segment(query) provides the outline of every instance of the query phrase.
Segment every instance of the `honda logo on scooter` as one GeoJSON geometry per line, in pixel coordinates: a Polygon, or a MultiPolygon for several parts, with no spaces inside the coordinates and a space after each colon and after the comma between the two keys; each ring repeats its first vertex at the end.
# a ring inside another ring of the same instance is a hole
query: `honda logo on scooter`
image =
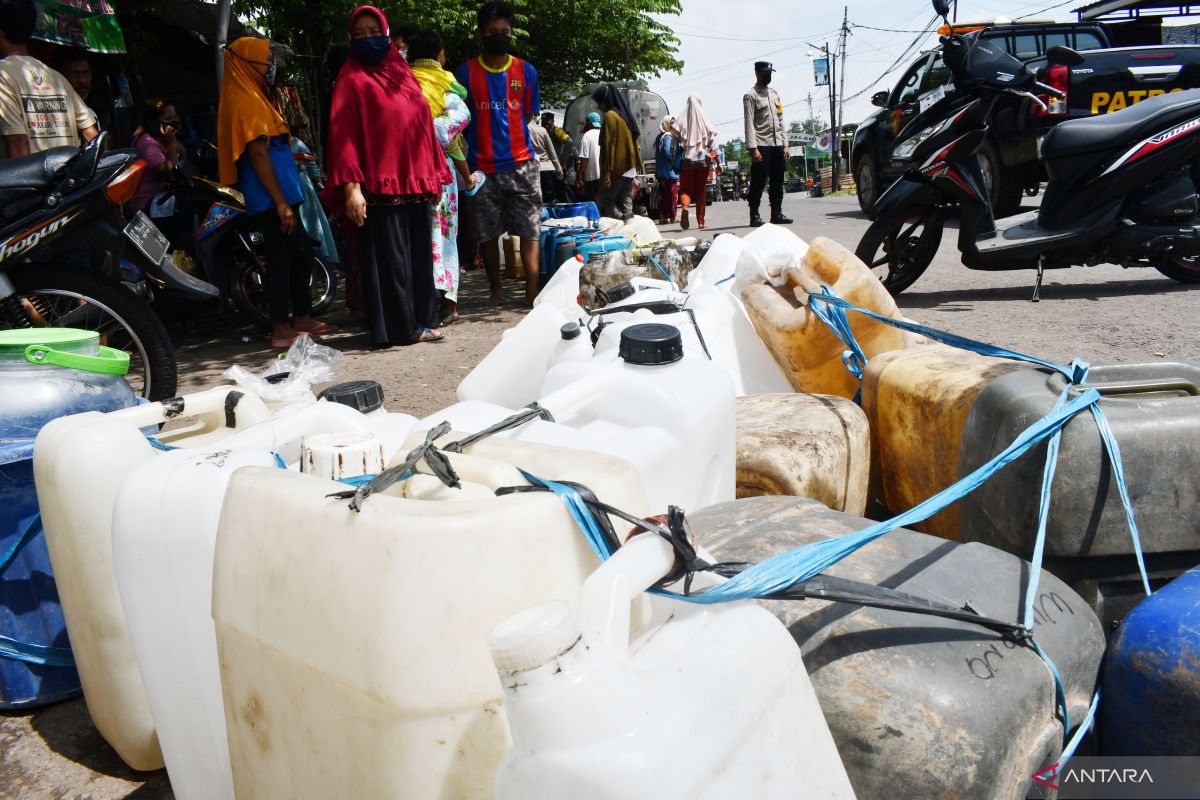
{"type": "Polygon", "coordinates": [[[65,213],[38,228],[9,238],[0,244],[0,263],[7,261],[10,257],[21,255],[38,245],[42,240],[58,231],[69,223],[78,215],[65,213]]]}

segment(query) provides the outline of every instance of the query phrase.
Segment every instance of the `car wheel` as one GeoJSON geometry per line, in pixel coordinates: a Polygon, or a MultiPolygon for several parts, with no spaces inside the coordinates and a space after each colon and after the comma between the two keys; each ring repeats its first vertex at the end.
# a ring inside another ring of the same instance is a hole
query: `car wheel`
{"type": "Polygon", "coordinates": [[[1019,210],[1023,191],[1023,186],[1017,170],[1006,170],[995,147],[989,142],[985,141],[979,149],[980,166],[984,184],[988,194],[995,218],[1010,216],[1019,210]]]}
{"type": "Polygon", "coordinates": [[[858,204],[864,213],[870,213],[879,195],[879,189],[878,172],[872,159],[868,156],[864,156],[859,161],[855,169],[855,180],[857,191],[858,204]]]}

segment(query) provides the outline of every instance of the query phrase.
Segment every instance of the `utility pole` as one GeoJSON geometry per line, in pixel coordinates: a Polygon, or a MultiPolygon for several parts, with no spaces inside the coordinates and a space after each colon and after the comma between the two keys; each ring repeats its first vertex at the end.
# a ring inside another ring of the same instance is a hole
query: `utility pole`
{"type": "Polygon", "coordinates": [[[214,45],[216,76],[218,91],[223,81],[224,55],[224,48],[227,43],[232,0],[221,0],[218,8],[217,25],[217,36],[214,45]]]}
{"type": "MultiPolygon", "coordinates": [[[[846,58],[847,42],[849,30],[848,25],[848,6],[844,6],[844,15],[841,33],[841,83],[839,91],[839,110],[837,124],[837,133],[834,141],[836,149],[835,164],[841,165],[841,143],[842,133],[845,90],[846,58]]],[[[840,169],[835,166],[835,174],[840,173],[840,169]]],[[[835,190],[840,188],[840,184],[835,184],[835,190]]]]}
{"type": "Polygon", "coordinates": [[[806,94],[806,99],[808,111],[808,118],[805,122],[811,121],[814,117],[812,101],[812,93],[810,92],[806,94]]]}
{"type": "Polygon", "coordinates": [[[831,136],[831,191],[835,191],[838,185],[839,175],[838,150],[839,145],[838,139],[835,92],[836,82],[836,58],[831,56],[827,41],[823,49],[829,68],[829,93],[831,136]]]}

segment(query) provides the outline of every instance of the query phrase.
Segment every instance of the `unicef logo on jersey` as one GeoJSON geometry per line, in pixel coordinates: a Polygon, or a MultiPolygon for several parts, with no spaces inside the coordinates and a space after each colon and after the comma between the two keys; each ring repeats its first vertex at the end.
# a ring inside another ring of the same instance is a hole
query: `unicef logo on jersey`
{"type": "Polygon", "coordinates": [[[522,108],[522,102],[517,99],[508,99],[506,100],[493,100],[489,102],[481,104],[481,108],[486,108],[498,112],[520,112],[522,108]]]}

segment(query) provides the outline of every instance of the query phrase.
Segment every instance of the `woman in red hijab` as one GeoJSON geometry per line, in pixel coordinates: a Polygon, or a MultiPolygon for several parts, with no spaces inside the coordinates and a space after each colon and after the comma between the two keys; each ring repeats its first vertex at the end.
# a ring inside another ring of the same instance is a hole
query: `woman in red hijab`
{"type": "Polygon", "coordinates": [[[452,180],[437,142],[427,104],[411,69],[391,44],[387,20],[377,8],[362,5],[350,17],[351,52],[334,85],[330,118],[327,200],[359,228],[357,244],[366,319],[376,346],[442,340],[444,336],[433,329],[439,321],[439,301],[433,278],[429,206],[440,197],[441,187],[452,180]]]}

